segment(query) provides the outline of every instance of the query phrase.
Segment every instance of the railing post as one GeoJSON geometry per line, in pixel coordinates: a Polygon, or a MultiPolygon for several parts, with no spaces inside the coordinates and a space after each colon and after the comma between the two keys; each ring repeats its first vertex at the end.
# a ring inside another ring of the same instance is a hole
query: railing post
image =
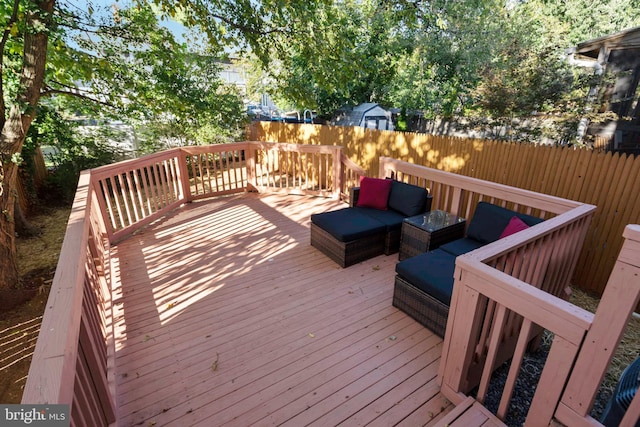
{"type": "Polygon", "coordinates": [[[586,337],[564,393],[557,415],[561,422],[570,424],[573,416],[583,417],[587,415],[594,401],[598,389],[631,316],[640,299],[640,225],[627,225],[623,233],[625,240],[596,311],[593,323],[586,337]]]}
{"type": "Polygon", "coordinates": [[[379,165],[378,178],[386,178],[386,157],[380,157],[379,160],[379,165]]]}
{"type": "Polygon", "coordinates": [[[257,176],[256,167],[256,155],[258,144],[251,142],[247,142],[247,147],[245,151],[245,164],[247,179],[247,191],[256,191],[256,174],[257,176]]]}
{"type": "Polygon", "coordinates": [[[342,148],[337,146],[336,145],[333,157],[333,165],[334,185],[333,198],[339,199],[341,193],[343,189],[343,165],[341,160],[342,148]]]}
{"type": "Polygon", "coordinates": [[[190,202],[193,200],[193,196],[191,192],[191,188],[189,178],[189,174],[186,162],[187,153],[182,149],[178,149],[178,177],[180,184],[180,189],[182,193],[182,198],[184,198],[186,202],[190,202]]]}

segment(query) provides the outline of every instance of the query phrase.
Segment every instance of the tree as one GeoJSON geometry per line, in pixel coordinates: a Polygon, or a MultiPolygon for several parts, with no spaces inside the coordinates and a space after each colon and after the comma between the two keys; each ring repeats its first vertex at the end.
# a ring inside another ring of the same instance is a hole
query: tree
{"type": "MultiPolygon", "coordinates": [[[[2,128],[0,136],[0,289],[6,289],[18,283],[18,271],[16,257],[14,211],[17,170],[20,152],[42,96],[67,95],[94,101],[95,105],[116,103],[102,97],[108,91],[88,93],[77,89],[76,81],[93,81],[99,69],[106,89],[109,82],[113,85],[125,70],[117,64],[109,63],[107,58],[116,53],[103,46],[92,52],[68,45],[66,36],[74,31],[95,36],[110,34],[114,37],[128,37],[136,35],[127,31],[132,21],[114,19],[113,25],[103,25],[90,19],[82,23],[82,18],[91,17],[95,6],[88,1],[86,14],[71,3],[66,3],[62,0],[14,0],[0,5],[0,18],[4,28],[0,42],[2,57],[0,64],[0,117],[2,128]]],[[[313,13],[314,1],[268,2],[179,2],[171,0],[156,0],[161,16],[180,16],[186,25],[195,26],[203,30],[212,52],[219,52],[231,43],[245,45],[261,58],[265,58],[273,40],[279,35],[306,27],[306,17],[313,13]]],[[[146,9],[151,2],[138,0],[132,9],[146,9]]],[[[145,92],[141,91],[142,99],[129,99],[133,105],[144,99],[145,92]]],[[[156,39],[156,46],[162,46],[164,40],[156,39]]],[[[161,71],[161,64],[156,64],[155,71],[161,71]]],[[[145,58],[144,50],[140,50],[140,58],[145,58]]],[[[148,55],[147,59],[151,64],[155,59],[148,55]]],[[[162,60],[173,53],[167,51],[162,60]]],[[[154,32],[145,34],[153,39],[154,32]]],[[[123,99],[120,107],[127,108],[123,99]]]]}
{"type": "Polygon", "coordinates": [[[580,96],[575,84],[583,79],[564,62],[564,50],[580,41],[640,24],[637,0],[608,0],[600,1],[570,0],[482,1],[478,0],[448,1],[365,0],[322,3],[311,9],[314,15],[306,32],[287,33],[288,39],[274,42],[270,64],[264,67],[280,94],[299,108],[313,107],[328,115],[342,104],[374,101],[411,110],[420,110],[430,116],[503,116],[508,118],[530,115],[532,111],[546,112],[568,107],[581,109],[575,100],[569,101],[567,96],[580,96]]]}
{"type": "Polygon", "coordinates": [[[101,111],[103,116],[126,121],[136,128],[137,139],[144,152],[156,151],[167,146],[213,143],[233,140],[240,136],[243,125],[244,112],[241,95],[231,87],[227,86],[217,77],[220,70],[220,60],[225,54],[209,48],[199,48],[177,41],[169,30],[159,25],[155,12],[150,5],[140,5],[134,8],[118,10],[113,14],[113,22],[106,22],[111,31],[98,31],[89,35],[81,33],[74,37],[79,46],[103,65],[92,71],[91,79],[83,83],[89,92],[97,94],[110,105],[101,111]],[[112,34],[117,25],[121,26],[117,35],[112,34]]]}
{"type": "Polygon", "coordinates": [[[5,288],[18,283],[18,270],[16,258],[14,211],[15,207],[15,190],[18,166],[18,159],[28,130],[34,118],[44,80],[49,34],[52,28],[52,19],[54,0],[36,0],[23,8],[19,0],[14,0],[10,10],[3,10],[4,16],[8,16],[0,44],[3,53],[0,92],[0,124],[2,128],[0,135],[0,287],[5,288]],[[5,49],[9,50],[10,57],[16,57],[16,46],[10,38],[22,30],[22,62],[17,85],[11,90],[6,90],[13,82],[9,81],[5,72],[5,49]],[[9,105],[4,104],[7,96],[12,96],[13,100],[9,105]]]}
{"type": "Polygon", "coordinates": [[[364,102],[377,102],[385,104],[389,101],[389,90],[395,77],[397,61],[410,50],[411,38],[408,31],[398,31],[406,17],[395,3],[376,0],[333,2],[322,5],[315,10],[315,15],[304,32],[290,34],[288,40],[282,42],[283,49],[272,51],[271,64],[264,68],[274,82],[277,91],[298,107],[316,109],[325,114],[329,114],[344,104],[358,104],[364,102]]]}

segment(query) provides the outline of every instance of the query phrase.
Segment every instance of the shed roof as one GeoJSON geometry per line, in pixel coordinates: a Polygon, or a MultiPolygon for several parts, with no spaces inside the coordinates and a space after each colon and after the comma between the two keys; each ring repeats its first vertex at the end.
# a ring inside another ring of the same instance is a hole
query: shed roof
{"type": "Polygon", "coordinates": [[[354,107],[348,106],[343,107],[338,110],[334,121],[334,125],[349,126],[359,126],[361,123],[363,118],[370,112],[376,109],[382,110],[384,115],[388,111],[376,103],[363,103],[354,107]]]}
{"type": "Polygon", "coordinates": [[[640,48],[640,27],[635,27],[612,34],[579,43],[575,49],[575,54],[591,59],[597,59],[599,55],[600,49],[604,46],[610,50],[615,49],[625,49],[640,48]]]}

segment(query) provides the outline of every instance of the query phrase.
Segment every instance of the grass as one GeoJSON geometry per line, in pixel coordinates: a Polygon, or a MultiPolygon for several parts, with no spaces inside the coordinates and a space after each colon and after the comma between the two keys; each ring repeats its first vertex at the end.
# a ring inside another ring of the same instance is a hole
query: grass
{"type": "Polygon", "coordinates": [[[11,310],[0,313],[0,404],[15,404],[20,403],[38,333],[63,240],[70,208],[49,208],[42,214],[30,218],[31,223],[41,229],[42,233],[35,237],[17,239],[18,262],[21,278],[21,290],[27,292],[30,297],[26,302],[11,310]]]}

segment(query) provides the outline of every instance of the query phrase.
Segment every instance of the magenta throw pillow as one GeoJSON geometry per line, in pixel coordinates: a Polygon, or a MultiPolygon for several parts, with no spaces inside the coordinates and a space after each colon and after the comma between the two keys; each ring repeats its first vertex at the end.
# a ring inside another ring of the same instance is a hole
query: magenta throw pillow
{"type": "Polygon", "coordinates": [[[380,179],[376,178],[360,177],[360,189],[358,199],[356,206],[359,207],[364,207],[382,210],[387,210],[387,204],[392,182],[392,180],[380,179]]]}
{"type": "Polygon", "coordinates": [[[510,221],[501,234],[500,237],[501,239],[510,235],[529,228],[529,226],[517,216],[513,216],[510,221]]]}

